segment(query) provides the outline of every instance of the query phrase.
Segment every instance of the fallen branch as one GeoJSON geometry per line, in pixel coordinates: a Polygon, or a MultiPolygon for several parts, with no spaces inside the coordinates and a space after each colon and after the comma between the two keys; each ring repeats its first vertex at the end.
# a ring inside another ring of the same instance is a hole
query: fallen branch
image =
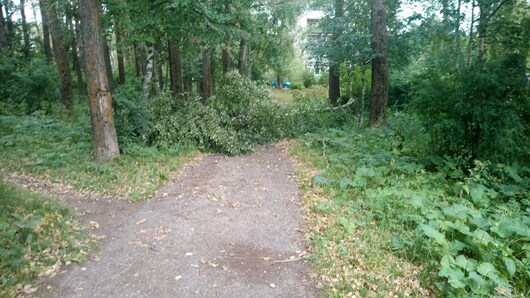
{"type": "Polygon", "coordinates": [[[340,106],[334,107],[330,107],[323,109],[318,110],[314,110],[315,113],[322,112],[332,111],[340,109],[347,107],[351,105],[355,102],[355,100],[354,98],[350,98],[347,103],[340,106]]]}

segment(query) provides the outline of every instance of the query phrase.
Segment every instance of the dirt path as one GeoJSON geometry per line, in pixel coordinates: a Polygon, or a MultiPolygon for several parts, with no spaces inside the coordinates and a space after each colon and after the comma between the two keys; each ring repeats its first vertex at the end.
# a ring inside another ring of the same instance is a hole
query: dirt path
{"type": "Polygon", "coordinates": [[[299,195],[289,159],[275,146],[269,146],[259,153],[236,157],[213,155],[207,156],[198,164],[189,168],[174,184],[161,189],[156,197],[139,206],[106,200],[77,202],[65,199],[78,208],[84,220],[97,222],[99,227],[95,233],[105,236],[101,244],[101,251],[84,265],[72,265],[62,274],[51,280],[44,296],[57,297],[309,297],[317,295],[311,278],[309,264],[298,256],[303,255],[305,248],[304,237],[300,230],[303,226],[299,195]]]}

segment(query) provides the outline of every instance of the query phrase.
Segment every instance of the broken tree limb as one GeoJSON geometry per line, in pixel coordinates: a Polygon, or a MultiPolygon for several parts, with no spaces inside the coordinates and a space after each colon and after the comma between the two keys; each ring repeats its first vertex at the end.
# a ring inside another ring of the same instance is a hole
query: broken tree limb
{"type": "Polygon", "coordinates": [[[351,105],[355,102],[355,100],[354,98],[350,98],[347,103],[340,106],[334,107],[329,107],[324,109],[314,110],[315,113],[322,112],[332,111],[340,109],[347,107],[351,105]]]}

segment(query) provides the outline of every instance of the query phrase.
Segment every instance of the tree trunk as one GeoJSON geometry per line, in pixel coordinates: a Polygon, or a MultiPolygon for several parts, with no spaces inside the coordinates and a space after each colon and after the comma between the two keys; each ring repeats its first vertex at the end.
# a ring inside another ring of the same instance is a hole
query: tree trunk
{"type": "Polygon", "coordinates": [[[25,0],[20,0],[20,13],[21,17],[23,34],[24,46],[24,53],[26,57],[29,57],[30,53],[31,46],[30,42],[29,31],[28,25],[26,21],[25,8],[25,0]]]}
{"type": "Polygon", "coordinates": [[[156,50],[155,53],[155,64],[156,68],[155,73],[156,79],[158,83],[159,87],[159,90],[163,90],[164,82],[162,66],[161,54],[160,51],[156,50]]]}
{"type": "MultiPolygon", "coordinates": [[[[338,100],[341,96],[340,91],[340,61],[333,61],[334,59],[330,59],[329,74],[329,79],[328,94],[329,100],[332,105],[336,105],[338,100]]],[[[344,8],[344,0],[335,0],[335,20],[344,16],[343,6],[344,8]]],[[[336,31],[333,33],[332,42],[333,47],[337,47],[336,41],[340,34],[341,33],[336,31]]]]}
{"type": "Polygon", "coordinates": [[[361,101],[359,113],[359,124],[362,124],[364,120],[364,109],[366,93],[366,74],[367,64],[363,63],[361,67],[361,101]]]}
{"type": "Polygon", "coordinates": [[[246,44],[247,37],[247,33],[242,31],[241,33],[239,49],[238,66],[239,74],[242,76],[246,75],[245,74],[245,63],[247,47],[247,42],[246,44]]]}
{"type": "Polygon", "coordinates": [[[485,4],[483,1],[479,1],[479,22],[477,27],[478,39],[478,52],[477,59],[479,63],[483,66],[485,65],[486,57],[485,59],[486,47],[486,40],[487,30],[489,23],[489,4],[485,4]]]}
{"type": "Polygon", "coordinates": [[[472,1],[471,12],[471,20],[469,32],[469,36],[467,48],[467,68],[469,68],[471,66],[472,58],[473,38],[474,32],[474,21],[475,15],[474,17],[475,0],[472,1]]]}
{"type": "Polygon", "coordinates": [[[9,43],[7,33],[7,29],[4,18],[2,8],[2,4],[0,1],[0,46],[1,50],[7,50],[9,46],[9,43]]]}
{"type": "Polygon", "coordinates": [[[76,30],[76,29],[73,24],[72,17],[71,13],[67,12],[66,15],[67,25],[69,28],[70,33],[72,38],[71,42],[72,58],[73,66],[76,73],[77,82],[78,86],[78,91],[80,95],[83,94],[85,88],[83,80],[81,68],[77,49],[76,30]]]}
{"type": "Polygon", "coordinates": [[[13,36],[14,30],[14,26],[13,22],[12,17],[13,12],[11,11],[10,0],[3,0],[5,12],[6,12],[5,18],[6,20],[7,30],[7,34],[8,40],[11,40],[13,36]]]}
{"type": "Polygon", "coordinates": [[[86,71],[91,119],[94,151],[96,160],[101,160],[112,159],[119,156],[119,147],[114,122],[112,106],[112,96],[109,89],[104,53],[104,37],[100,28],[99,8],[95,0],[80,0],[79,10],[82,26],[82,34],[83,44],[90,45],[86,47],[86,71]]]}
{"type": "Polygon", "coordinates": [[[372,86],[371,95],[370,118],[370,127],[379,126],[386,126],[387,122],[388,88],[387,44],[386,36],[387,34],[386,28],[387,22],[387,4],[386,0],[372,0],[371,19],[371,32],[374,38],[372,45],[374,51],[377,55],[372,60],[372,86]]]}
{"type": "Polygon", "coordinates": [[[44,53],[49,64],[50,63],[52,62],[52,53],[50,41],[50,37],[49,24],[48,17],[46,13],[45,7],[46,5],[45,0],[40,0],[39,3],[41,14],[42,25],[43,31],[43,43],[44,53]]]}
{"type": "Polygon", "coordinates": [[[142,86],[144,103],[147,105],[151,104],[150,103],[150,85],[153,73],[154,48],[152,44],[148,48],[147,63],[145,68],[146,70],[144,77],[142,86]]]}
{"type": "Polygon", "coordinates": [[[231,35],[227,33],[225,35],[225,43],[222,50],[222,57],[223,73],[225,74],[229,71],[231,62],[230,51],[229,53],[230,47],[229,45],[231,40],[231,35]]]}
{"type": "Polygon", "coordinates": [[[172,39],[168,41],[168,47],[170,67],[171,90],[174,94],[178,94],[183,92],[183,78],[182,65],[179,46],[176,40],[172,39]]]}
{"type": "MultiPolygon", "coordinates": [[[[50,23],[50,31],[52,40],[56,66],[59,76],[60,85],[61,101],[67,109],[70,114],[73,108],[72,93],[72,81],[68,61],[67,53],[63,43],[63,34],[60,27],[58,17],[57,19],[55,8],[50,5],[45,5],[45,13],[50,23]]],[[[45,4],[50,4],[49,0],[44,0],[45,4]]]]}
{"type": "Polygon", "coordinates": [[[461,9],[461,0],[458,0],[457,5],[457,9],[456,13],[457,15],[455,29],[455,67],[458,72],[460,70],[461,50],[461,44],[460,29],[461,9]]]}
{"type": "Polygon", "coordinates": [[[139,43],[137,46],[138,63],[140,71],[141,76],[145,76],[146,71],[147,59],[146,55],[145,46],[143,43],[139,43]]]}
{"type": "Polygon", "coordinates": [[[277,81],[276,88],[280,89],[282,88],[281,83],[281,78],[279,74],[277,76],[277,81]]]}
{"type": "Polygon", "coordinates": [[[108,82],[111,93],[113,93],[115,89],[112,67],[110,56],[110,50],[108,45],[108,41],[105,35],[103,35],[104,39],[103,41],[104,51],[105,65],[107,73],[108,82]]]}
{"type": "Polygon", "coordinates": [[[212,82],[211,61],[211,53],[209,49],[204,49],[202,53],[202,73],[201,88],[200,92],[203,102],[205,102],[208,98],[212,96],[212,92],[213,86],[212,82]]]}
{"type": "Polygon", "coordinates": [[[122,29],[118,21],[115,21],[115,27],[116,31],[115,32],[117,45],[116,46],[117,56],[118,68],[119,78],[119,82],[117,82],[121,85],[124,85],[126,81],[125,65],[124,58],[122,40],[121,33],[122,35],[122,29]]]}

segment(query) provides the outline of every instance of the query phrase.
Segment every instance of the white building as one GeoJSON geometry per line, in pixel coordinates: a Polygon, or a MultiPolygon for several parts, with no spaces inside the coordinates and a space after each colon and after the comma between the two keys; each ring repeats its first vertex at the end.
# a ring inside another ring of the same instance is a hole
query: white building
{"type": "Polygon", "coordinates": [[[314,30],[317,24],[324,16],[324,13],[321,11],[306,11],[303,15],[299,17],[297,24],[297,29],[295,34],[296,46],[305,64],[306,68],[314,73],[318,78],[323,70],[322,63],[310,55],[305,48],[307,43],[312,39],[318,38],[318,31],[314,30]]]}

